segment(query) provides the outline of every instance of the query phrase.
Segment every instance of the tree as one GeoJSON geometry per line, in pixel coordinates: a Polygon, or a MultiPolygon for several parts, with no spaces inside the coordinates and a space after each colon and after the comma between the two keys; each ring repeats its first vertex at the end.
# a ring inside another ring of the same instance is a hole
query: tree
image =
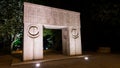
{"type": "Polygon", "coordinates": [[[23,1],[21,0],[0,0],[0,39],[2,39],[2,41],[0,41],[5,48],[7,46],[8,48],[11,44],[11,43],[14,39],[16,35],[17,34],[22,32],[23,30],[23,1]]]}

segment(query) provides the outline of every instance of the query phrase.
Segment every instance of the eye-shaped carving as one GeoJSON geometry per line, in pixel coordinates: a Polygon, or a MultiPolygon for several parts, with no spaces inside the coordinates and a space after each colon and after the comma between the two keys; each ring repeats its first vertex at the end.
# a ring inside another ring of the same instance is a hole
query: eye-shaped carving
{"type": "Polygon", "coordinates": [[[77,29],[73,28],[71,32],[74,39],[77,39],[79,36],[77,29]]]}
{"type": "Polygon", "coordinates": [[[35,38],[39,36],[39,27],[34,25],[32,25],[28,27],[28,35],[33,38],[35,38]]]}

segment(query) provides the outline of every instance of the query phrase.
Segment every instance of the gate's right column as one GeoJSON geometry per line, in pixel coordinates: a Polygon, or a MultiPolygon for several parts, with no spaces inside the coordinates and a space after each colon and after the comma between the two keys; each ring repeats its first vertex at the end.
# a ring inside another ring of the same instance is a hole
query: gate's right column
{"type": "Polygon", "coordinates": [[[69,51],[70,55],[78,55],[82,54],[81,40],[81,38],[80,27],[75,27],[71,26],[70,28],[69,26],[69,44],[70,42],[69,47],[70,50],[69,51]]]}

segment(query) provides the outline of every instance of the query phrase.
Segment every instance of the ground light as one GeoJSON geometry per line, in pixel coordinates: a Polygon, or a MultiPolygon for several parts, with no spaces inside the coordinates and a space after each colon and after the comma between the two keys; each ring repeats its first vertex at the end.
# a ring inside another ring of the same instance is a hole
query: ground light
{"type": "Polygon", "coordinates": [[[47,50],[48,50],[47,46],[46,49],[47,50]]]}
{"type": "Polygon", "coordinates": [[[88,57],[84,57],[85,61],[86,60],[90,59],[88,57]]]}
{"type": "Polygon", "coordinates": [[[36,67],[40,67],[40,63],[36,63],[35,65],[36,67]]]}

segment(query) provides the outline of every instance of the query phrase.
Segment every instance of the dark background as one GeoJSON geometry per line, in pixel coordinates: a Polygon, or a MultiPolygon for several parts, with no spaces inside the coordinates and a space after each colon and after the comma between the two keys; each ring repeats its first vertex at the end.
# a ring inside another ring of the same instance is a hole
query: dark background
{"type": "Polygon", "coordinates": [[[14,0],[1,0],[0,3],[1,6],[0,7],[1,10],[0,11],[0,31],[1,32],[0,35],[1,36],[0,41],[0,49],[8,48],[6,50],[10,49],[11,41],[11,37],[10,32],[16,32],[12,34],[20,33],[19,32],[21,31],[22,34],[23,30],[23,21],[22,23],[23,15],[23,1],[28,2],[43,5],[59,8],[68,10],[75,11],[80,13],[81,29],[81,35],[82,47],[83,51],[94,51],[98,50],[99,47],[110,47],[112,52],[119,53],[120,53],[120,17],[120,0],[18,0],[20,1],[14,0]],[[15,31],[13,30],[16,29],[15,31]],[[20,5],[22,6],[19,6],[20,5]],[[12,26],[13,25],[15,26],[12,26]]]}
{"type": "Polygon", "coordinates": [[[73,11],[80,12],[81,28],[82,45],[84,51],[85,50],[95,51],[100,47],[111,47],[112,52],[120,52],[120,42],[119,44],[120,40],[120,12],[119,14],[120,10],[120,0],[110,0],[112,1],[106,0],[43,0],[45,1],[41,0],[42,1],[37,0],[31,1],[33,0],[27,2],[29,2],[39,4],[50,6],[58,8],[65,9],[73,11]]]}

